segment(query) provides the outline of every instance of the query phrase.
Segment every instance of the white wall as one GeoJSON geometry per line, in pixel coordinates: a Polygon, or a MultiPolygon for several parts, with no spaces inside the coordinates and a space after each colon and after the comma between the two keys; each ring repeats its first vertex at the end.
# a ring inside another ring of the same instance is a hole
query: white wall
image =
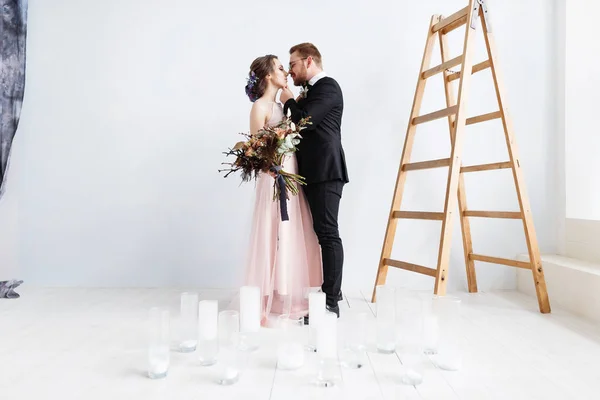
{"type": "MultiPolygon", "coordinates": [[[[249,184],[239,187],[238,178],[223,179],[217,170],[224,159],[221,152],[247,130],[249,103],[243,92],[247,70],[254,57],[268,53],[278,54],[285,65],[290,45],[311,40],[322,50],[326,71],[340,82],[346,96],[343,132],[351,183],[346,187],[341,207],[341,231],[346,251],[344,286],[372,287],[430,16],[437,12],[448,15],[465,6],[465,1],[400,2],[375,0],[338,3],[310,0],[301,4],[269,1],[214,3],[180,0],[168,2],[132,0],[84,1],[80,0],[30,1],[27,90],[11,174],[19,204],[18,274],[30,284],[119,286],[186,285],[229,287],[240,284],[254,188],[249,184]]],[[[556,236],[555,204],[556,172],[553,167],[557,141],[552,120],[556,106],[552,99],[551,7],[546,0],[522,2],[490,2],[490,12],[506,88],[539,239],[542,251],[554,251],[556,236]]],[[[519,221],[472,220],[473,240],[476,253],[510,257],[527,250],[519,221]]],[[[515,210],[517,203],[510,171],[497,171],[467,177],[469,207],[484,210],[515,210]]],[[[435,267],[440,225],[435,222],[400,222],[394,258],[435,267]]],[[[464,165],[508,160],[500,120],[467,128],[464,165]]],[[[439,211],[443,206],[445,171],[416,172],[409,177],[403,209],[439,211]]],[[[442,120],[419,127],[414,161],[449,156],[448,124],[442,120]]],[[[468,114],[473,115],[497,110],[490,71],[475,75],[468,114]]],[[[515,287],[515,271],[507,267],[484,264],[477,267],[480,289],[515,287]]],[[[459,226],[455,220],[449,288],[462,290],[466,284],[459,226]]],[[[445,107],[440,76],[428,83],[422,113],[445,107]]],[[[390,282],[432,288],[433,279],[402,271],[390,271],[390,282]]],[[[463,29],[450,35],[453,56],[460,54],[463,29]]],[[[476,62],[484,60],[484,44],[479,36],[476,62]]],[[[437,50],[433,62],[440,62],[437,50]]]]}
{"type": "Polygon", "coordinates": [[[563,63],[559,82],[561,92],[557,98],[563,105],[562,119],[558,134],[562,141],[565,197],[562,215],[563,223],[562,240],[564,244],[560,249],[560,253],[572,258],[593,262],[600,262],[600,181],[597,176],[600,169],[600,162],[597,151],[600,147],[600,140],[597,134],[596,108],[598,104],[598,90],[600,86],[600,80],[594,72],[593,66],[600,48],[593,30],[595,12],[600,11],[600,5],[596,2],[577,0],[555,0],[561,9],[559,22],[562,32],[562,57],[558,59],[563,63]]]}
{"type": "Polygon", "coordinates": [[[566,190],[566,161],[565,112],[566,48],[566,16],[567,0],[555,0],[552,2],[553,10],[553,23],[554,27],[552,36],[553,46],[552,64],[553,68],[552,75],[555,79],[555,83],[551,85],[555,91],[553,96],[555,108],[554,118],[553,118],[555,129],[555,151],[554,155],[555,163],[553,168],[556,174],[556,190],[551,198],[554,202],[556,207],[555,212],[557,244],[556,249],[557,254],[566,255],[566,227],[567,223],[566,218],[567,197],[566,190]]]}
{"type": "Polygon", "coordinates": [[[598,135],[598,106],[600,102],[600,78],[596,68],[600,46],[595,28],[597,24],[597,16],[600,11],[600,3],[588,0],[569,0],[566,4],[566,39],[565,94],[566,136],[565,143],[566,165],[566,218],[600,221],[600,179],[598,175],[600,168],[600,135],[598,135]]]}

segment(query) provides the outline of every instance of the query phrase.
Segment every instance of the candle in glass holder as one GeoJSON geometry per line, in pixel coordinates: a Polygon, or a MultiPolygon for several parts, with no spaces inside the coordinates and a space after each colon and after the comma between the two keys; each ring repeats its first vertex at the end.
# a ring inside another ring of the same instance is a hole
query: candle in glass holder
{"type": "Polygon", "coordinates": [[[437,315],[434,311],[433,297],[437,296],[427,293],[421,295],[423,302],[423,345],[424,353],[428,355],[433,355],[437,354],[437,349],[439,337],[439,327],[437,315]]]}
{"type": "Polygon", "coordinates": [[[366,360],[366,347],[367,325],[368,327],[367,313],[363,311],[352,311],[347,313],[345,321],[342,321],[344,327],[342,330],[344,335],[343,340],[342,353],[340,357],[341,364],[347,368],[357,369],[362,367],[366,360]]]}
{"type": "Polygon", "coordinates": [[[326,311],[319,323],[317,329],[317,358],[318,362],[317,377],[317,385],[326,387],[333,386],[337,375],[337,356],[338,352],[337,337],[337,323],[338,318],[336,314],[332,312],[326,311]]]}
{"type": "Polygon", "coordinates": [[[239,353],[238,355],[239,343],[240,319],[240,314],[234,310],[220,311],[218,319],[219,361],[217,365],[219,368],[217,382],[221,385],[231,385],[238,382],[240,376],[239,353]]]}
{"type": "Polygon", "coordinates": [[[303,320],[291,319],[286,315],[281,315],[278,319],[278,337],[277,364],[278,368],[289,370],[300,368],[304,364],[305,356],[302,344],[302,336],[303,320]]]}
{"type": "Polygon", "coordinates": [[[394,349],[401,362],[402,366],[399,376],[399,382],[406,385],[415,386],[422,384],[427,364],[430,364],[425,354],[424,347],[423,298],[419,293],[412,290],[404,289],[396,290],[396,318],[399,336],[394,349]]]}
{"type": "Polygon", "coordinates": [[[376,287],[376,299],[377,297],[376,306],[377,311],[376,318],[377,344],[377,348],[379,352],[389,354],[394,353],[396,345],[396,306],[395,289],[394,287],[382,285],[376,287]]]}
{"type": "Polygon", "coordinates": [[[181,294],[180,303],[180,328],[181,335],[179,348],[181,352],[192,352],[196,350],[198,335],[198,294],[196,293],[185,292],[181,294]]]}
{"type": "Polygon", "coordinates": [[[198,358],[201,365],[206,366],[215,364],[217,360],[218,350],[218,301],[214,300],[203,300],[199,302],[198,311],[198,325],[199,329],[198,342],[198,358]]]}
{"type": "Polygon", "coordinates": [[[454,296],[446,295],[444,296],[435,296],[433,300],[434,304],[434,312],[439,322],[440,335],[439,338],[439,345],[437,354],[434,358],[434,364],[440,368],[445,370],[456,371],[460,369],[462,365],[461,347],[463,339],[461,333],[461,316],[460,312],[461,302],[460,298],[454,296]]]}
{"type": "Polygon", "coordinates": [[[170,339],[170,318],[168,309],[153,307],[149,311],[148,350],[148,376],[152,379],[158,379],[166,377],[169,369],[170,363],[169,343],[170,339]]]}
{"type": "Polygon", "coordinates": [[[241,341],[240,345],[240,349],[244,351],[253,351],[258,349],[257,336],[260,329],[261,296],[259,287],[251,286],[242,286],[240,290],[240,337],[241,341]]]}

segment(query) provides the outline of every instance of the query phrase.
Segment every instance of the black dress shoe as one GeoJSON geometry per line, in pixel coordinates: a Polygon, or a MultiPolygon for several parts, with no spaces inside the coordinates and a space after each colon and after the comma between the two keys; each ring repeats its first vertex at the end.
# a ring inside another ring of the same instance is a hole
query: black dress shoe
{"type": "MultiPolygon", "coordinates": [[[[340,316],[340,311],[339,306],[331,307],[326,305],[326,310],[330,312],[332,312],[336,314],[338,319],[340,316]]],[[[309,323],[309,315],[305,315],[307,316],[304,316],[304,325],[308,325],[309,323]]]]}
{"type": "Polygon", "coordinates": [[[332,307],[326,306],[327,311],[329,311],[335,313],[337,316],[338,319],[340,316],[340,310],[338,305],[334,306],[336,307],[332,307]]]}

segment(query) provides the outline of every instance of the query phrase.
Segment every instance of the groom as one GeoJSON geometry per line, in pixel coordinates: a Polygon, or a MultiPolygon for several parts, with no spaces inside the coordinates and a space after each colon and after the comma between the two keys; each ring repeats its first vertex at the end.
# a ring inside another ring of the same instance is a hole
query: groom
{"type": "Polygon", "coordinates": [[[304,189],[313,218],[313,226],[322,250],[323,278],[322,290],[326,295],[326,308],[339,316],[338,301],[342,300],[341,288],[343,261],[343,248],[338,228],[338,210],[344,184],[349,183],[341,139],[341,126],[343,110],[343,96],[339,84],[332,78],[327,76],[322,67],[322,59],[319,51],[312,43],[302,43],[290,48],[289,73],[296,86],[301,86],[305,89],[296,101],[289,87],[284,88],[279,99],[284,105],[284,115],[290,110],[292,122],[297,123],[303,118],[310,115],[309,123],[301,133],[303,138],[297,146],[298,173],[304,177],[306,182],[304,189]]]}

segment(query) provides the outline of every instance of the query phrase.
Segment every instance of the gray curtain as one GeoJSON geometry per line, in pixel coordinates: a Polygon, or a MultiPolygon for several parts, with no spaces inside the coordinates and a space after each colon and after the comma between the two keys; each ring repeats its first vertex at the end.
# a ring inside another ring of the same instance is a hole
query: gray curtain
{"type": "Polygon", "coordinates": [[[0,51],[1,62],[0,67],[0,83],[1,87],[0,98],[0,109],[1,113],[0,126],[0,196],[4,191],[5,181],[13,139],[17,130],[24,93],[25,81],[26,47],[26,28],[28,0],[0,0],[2,7],[1,11],[2,15],[0,29],[1,38],[0,51]]]}

